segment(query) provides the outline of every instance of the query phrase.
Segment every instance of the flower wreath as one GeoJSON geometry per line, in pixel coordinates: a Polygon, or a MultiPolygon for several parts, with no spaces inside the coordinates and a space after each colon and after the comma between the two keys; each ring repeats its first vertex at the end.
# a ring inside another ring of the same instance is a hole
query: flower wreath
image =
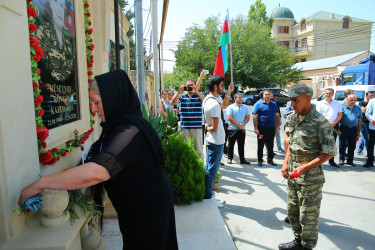
{"type": "MultiPolygon", "coordinates": [[[[90,129],[86,132],[73,140],[67,141],[64,145],[47,150],[45,150],[47,145],[45,141],[49,135],[49,131],[44,125],[41,117],[44,115],[44,111],[41,106],[43,98],[40,94],[41,90],[39,88],[40,70],[37,64],[44,55],[44,50],[40,47],[39,40],[34,36],[37,29],[35,22],[37,14],[34,5],[32,4],[33,0],[26,0],[28,21],[29,34],[30,48],[31,64],[32,78],[34,101],[37,137],[39,156],[39,160],[42,164],[51,165],[55,164],[61,157],[66,156],[68,152],[72,151],[79,144],[83,144],[94,130],[93,125],[95,122],[94,118],[95,114],[91,110],[91,101],[89,101],[90,115],[90,129]]],[[[86,42],[87,72],[89,84],[93,76],[92,68],[94,63],[92,51],[93,51],[94,47],[93,41],[91,37],[93,30],[90,26],[91,26],[89,7],[89,0],[84,0],[84,15],[86,42]]]]}

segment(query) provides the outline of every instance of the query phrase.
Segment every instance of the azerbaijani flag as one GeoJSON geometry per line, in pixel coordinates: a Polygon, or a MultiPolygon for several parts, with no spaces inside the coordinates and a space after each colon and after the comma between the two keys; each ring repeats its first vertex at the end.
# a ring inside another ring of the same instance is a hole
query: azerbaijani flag
{"type": "Polygon", "coordinates": [[[229,15],[228,11],[227,9],[227,14],[224,22],[219,45],[219,50],[217,56],[215,65],[214,72],[215,75],[219,75],[223,77],[225,77],[225,73],[227,72],[228,68],[228,44],[230,44],[230,34],[229,15]]]}

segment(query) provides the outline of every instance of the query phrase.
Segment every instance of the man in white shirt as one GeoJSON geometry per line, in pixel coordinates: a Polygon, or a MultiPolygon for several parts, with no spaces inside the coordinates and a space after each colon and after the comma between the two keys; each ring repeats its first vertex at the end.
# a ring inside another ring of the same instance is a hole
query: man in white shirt
{"type": "MultiPolygon", "coordinates": [[[[214,198],[212,194],[212,188],[214,181],[214,179],[219,169],[224,147],[225,137],[221,107],[217,99],[217,98],[224,90],[224,86],[223,84],[224,78],[217,75],[213,75],[208,80],[208,87],[210,92],[204,100],[203,103],[204,116],[206,121],[205,128],[207,132],[206,137],[206,155],[205,172],[206,170],[205,179],[205,199],[214,199],[218,207],[222,207],[224,206],[214,198]]],[[[232,82],[229,86],[228,91],[224,98],[223,103],[227,105],[230,95],[234,88],[234,84],[232,82]]]]}
{"type": "MultiPolygon", "coordinates": [[[[342,108],[341,104],[337,101],[333,99],[334,94],[334,90],[331,88],[327,88],[325,91],[325,99],[317,103],[316,107],[317,111],[323,115],[330,123],[335,130],[338,131],[339,129],[339,123],[342,117],[342,108]]],[[[334,162],[334,157],[333,157],[329,160],[329,164],[334,167],[339,167],[339,165],[338,164],[334,162]]],[[[336,142],[337,134],[334,130],[333,133],[336,142]]]]}

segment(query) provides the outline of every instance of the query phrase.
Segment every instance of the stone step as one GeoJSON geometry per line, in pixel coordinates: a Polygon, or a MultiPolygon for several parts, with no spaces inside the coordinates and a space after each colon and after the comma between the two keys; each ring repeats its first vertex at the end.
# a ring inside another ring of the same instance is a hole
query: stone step
{"type": "MultiPolygon", "coordinates": [[[[210,249],[221,250],[235,250],[236,248],[224,221],[214,201],[212,200],[204,200],[201,202],[196,202],[190,205],[175,206],[176,223],[178,243],[180,250],[205,250],[210,249]]],[[[117,219],[105,219],[102,238],[106,244],[106,249],[121,249],[122,245],[122,237],[118,227],[117,219]]]]}

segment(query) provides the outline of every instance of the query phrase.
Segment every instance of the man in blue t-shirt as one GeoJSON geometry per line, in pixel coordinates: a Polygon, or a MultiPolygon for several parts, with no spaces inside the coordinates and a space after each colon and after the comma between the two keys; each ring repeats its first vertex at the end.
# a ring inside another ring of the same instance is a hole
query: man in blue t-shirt
{"type": "Polygon", "coordinates": [[[175,105],[180,102],[180,127],[186,143],[191,136],[194,141],[194,147],[197,152],[202,160],[204,160],[203,148],[202,127],[202,102],[204,98],[199,91],[200,83],[204,76],[206,75],[205,70],[202,70],[199,78],[196,84],[195,80],[190,79],[187,81],[186,86],[192,88],[192,90],[187,92],[188,93],[183,93],[185,85],[179,87],[179,91],[176,93],[172,99],[171,104],[175,105]]]}
{"type": "Polygon", "coordinates": [[[344,165],[345,155],[346,148],[348,147],[347,158],[347,164],[353,166],[351,167],[356,167],[356,164],[353,164],[354,152],[356,145],[356,138],[359,138],[361,129],[362,121],[362,111],[360,107],[355,104],[357,100],[356,95],[352,94],[347,97],[347,103],[342,105],[342,118],[340,121],[340,129],[341,133],[339,143],[339,165],[344,165]]]}
{"type": "Polygon", "coordinates": [[[273,161],[274,154],[273,149],[275,133],[279,132],[280,128],[280,114],[278,110],[277,104],[271,100],[271,96],[272,92],[269,90],[263,90],[263,100],[258,101],[254,106],[252,114],[253,116],[254,129],[254,133],[257,134],[258,150],[257,149],[258,166],[262,166],[263,160],[263,150],[265,144],[268,152],[267,157],[267,163],[274,166],[278,166],[273,161]]]}

